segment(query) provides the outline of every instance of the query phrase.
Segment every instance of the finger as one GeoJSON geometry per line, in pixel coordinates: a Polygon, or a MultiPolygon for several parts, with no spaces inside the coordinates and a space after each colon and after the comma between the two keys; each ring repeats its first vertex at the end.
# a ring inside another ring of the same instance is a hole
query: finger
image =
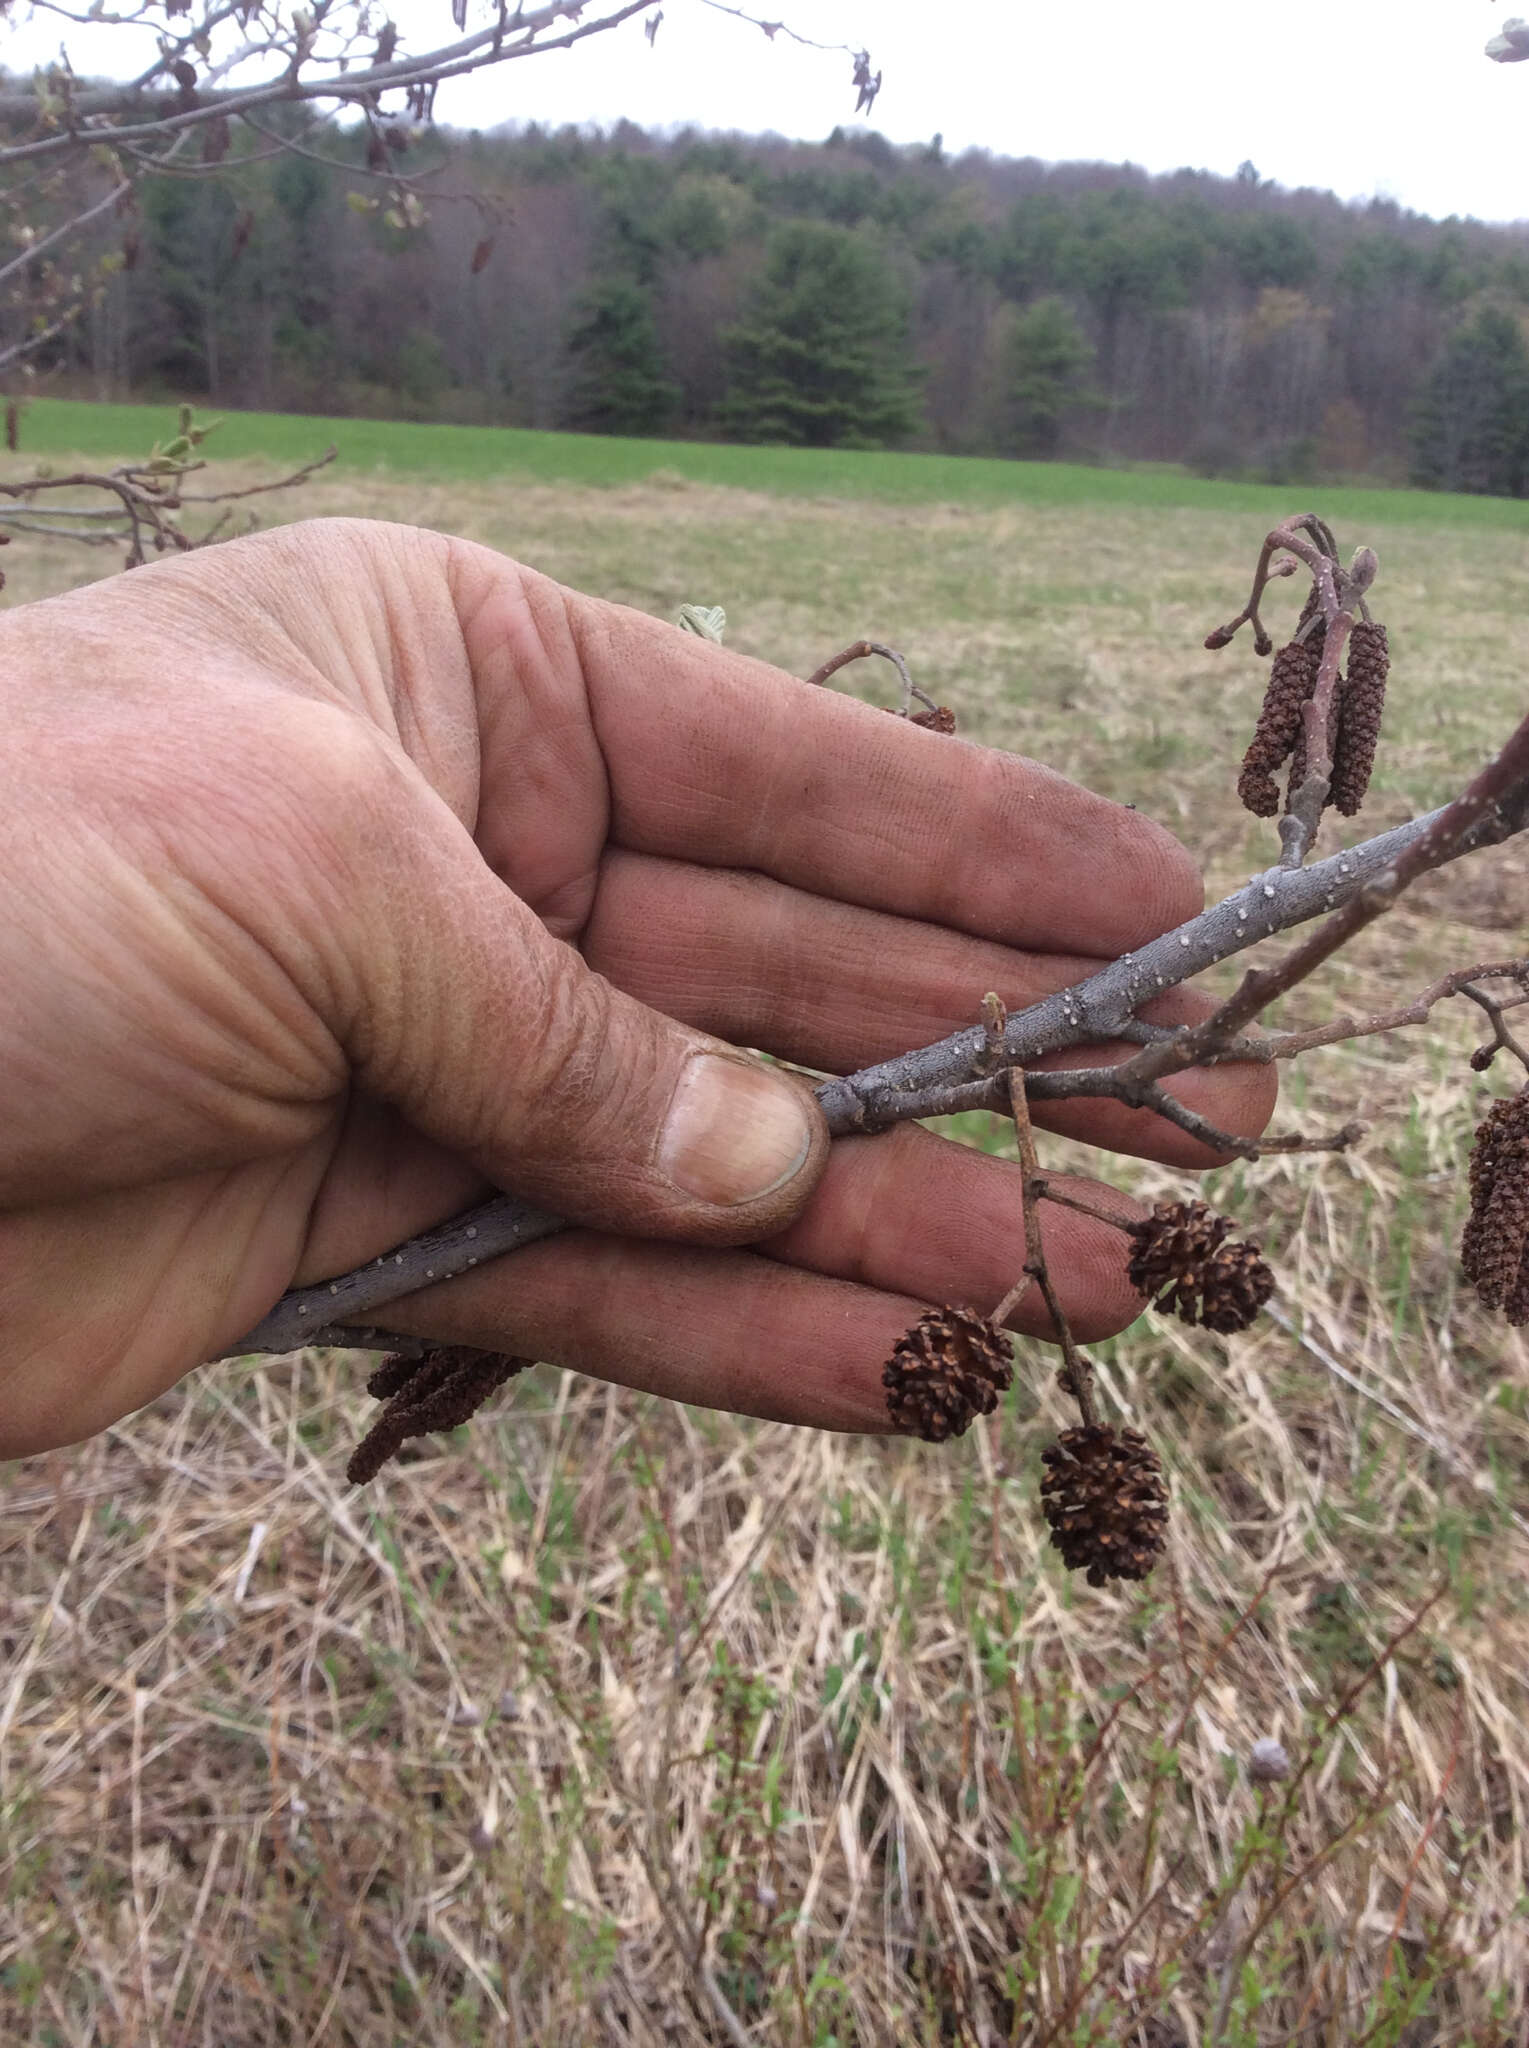
{"type": "MultiPolygon", "coordinates": [[[[621,988],[696,1027],[810,1067],[841,1074],[937,1040],[977,1019],[982,993],[991,988],[1016,1012],[1098,970],[1099,960],[1001,946],[926,922],[848,906],[753,874],[729,873],[617,850],[607,855],[582,945],[587,959],[621,988]]],[[[1222,1157],[1159,1116],[1105,1099],[1080,1098],[1074,1102],[1035,1104],[1036,1123],[1103,1147],[1198,1169],[1222,1157]]],[[[1271,1067],[1242,1063],[1184,1073],[1170,1084],[1176,1097],[1222,1130],[1250,1138],[1262,1130],[1272,1113],[1278,1085],[1271,1067]]],[[[1199,1022],[1215,1005],[1192,989],[1169,990],[1142,1013],[1165,1026],[1199,1022]]],[[[1042,1067],[1097,1065],[1125,1056],[1127,1047],[1070,1048],[1036,1063],[1042,1067]]]]}
{"type": "Polygon", "coordinates": [[[1164,829],[1030,761],[933,734],[828,689],[813,687],[629,610],[580,596],[465,542],[451,548],[455,592],[481,710],[485,802],[478,833],[490,862],[512,873],[523,822],[503,792],[520,785],[527,746],[548,757],[547,706],[558,702],[557,679],[578,673],[610,783],[611,839],[632,850],[759,871],[802,888],[1016,943],[1114,956],[1195,912],[1203,896],[1190,856],[1164,829]]]}
{"type": "MultiPolygon", "coordinates": [[[[890,1428],[881,1373],[894,1344],[930,1302],[952,1301],[989,1309],[1023,1262],[1015,1168],[910,1129],[836,1144],[828,1171],[806,1213],[770,1254],[637,1243],[585,1232],[570,1233],[393,1304],[379,1313],[387,1328],[546,1360],[664,1397],[776,1420],[833,1429],[884,1432],[890,1428]],[[921,1206],[919,1186],[935,1197],[921,1206]]],[[[1142,1304],[1124,1281],[1120,1233],[1048,1204],[1042,1226],[1054,1277],[1080,1335],[1100,1337],[1134,1319],[1142,1304]]],[[[1119,1194],[1075,1182],[1122,1211],[1131,1208],[1119,1194]]],[[[1026,1302],[1018,1321],[1032,1329],[1039,1318],[1026,1302]]]]}
{"type": "MultiPolygon", "coordinates": [[[[797,1221],[758,1248],[769,1256],[875,1289],[911,1292],[926,1300],[951,1300],[986,1312],[1011,1290],[1026,1264],[1021,1171],[1017,1163],[962,1146],[911,1123],[873,1137],[842,1138],[834,1145],[830,1170],[797,1221]]],[[[1130,1247],[1122,1229],[1059,1203],[1042,1202],[1041,1231],[1049,1269],[1073,1334],[1084,1343],[1115,1334],[1135,1320],[1144,1303],[1125,1277],[1130,1247]]],[[[1118,1190],[1082,1177],[1053,1176],[1054,1189],[1129,1223],[1146,1212],[1118,1190]]],[[[1008,1325],[1026,1336],[1052,1338],[1056,1334],[1038,1287],[1020,1297],[1008,1325]]]]}
{"type": "Polygon", "coordinates": [[[675,1234],[706,1243],[743,1242],[780,1227],[799,1207],[820,1173],[828,1136],[807,1085],[641,1004],[598,975],[487,869],[467,829],[395,745],[347,715],[307,705],[288,709],[287,735],[310,776],[314,759],[323,761],[323,797],[296,837],[269,853],[258,899],[241,906],[259,938],[332,1031],[358,1085],[493,1180],[574,1221],[641,1234],[675,1234]]]}

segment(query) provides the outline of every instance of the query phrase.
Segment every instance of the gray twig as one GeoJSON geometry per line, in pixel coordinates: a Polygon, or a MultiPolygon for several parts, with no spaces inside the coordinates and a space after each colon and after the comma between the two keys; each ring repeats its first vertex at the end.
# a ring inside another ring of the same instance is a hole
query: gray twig
{"type": "MultiPolygon", "coordinates": [[[[1002,1033],[1002,1058],[1021,1064],[1060,1049],[1119,1039],[1141,1005],[1261,939],[1356,903],[1358,924],[1375,914],[1373,899],[1394,900],[1398,869],[1412,873],[1502,841],[1529,825],[1529,772],[1505,773],[1503,765],[1529,752],[1528,721],[1498,759],[1457,802],[1311,865],[1268,869],[1216,905],[1071,987],[1008,1017],[1002,1033]]],[[[347,1317],[359,1322],[387,1303],[566,1227],[556,1216],[505,1194],[334,1280],[289,1292],[226,1356],[285,1351],[317,1341],[340,1342],[347,1317]]],[[[995,1050],[991,1028],[978,1023],[935,1043],[818,1086],[818,1099],[834,1135],[881,1130],[899,1122],[979,1107],[999,1108],[1007,1097],[1007,1081],[991,1070],[995,1050]]],[[[1221,1038],[1201,1027],[1153,1037],[1118,1068],[1027,1075],[1027,1091],[1034,1100],[1087,1093],[1145,1102],[1147,1089],[1169,1073],[1213,1055],[1252,1015],[1292,982],[1264,976],[1255,1010],[1229,1004],[1213,1019],[1221,1038]]],[[[1195,1132],[1222,1149],[1244,1149],[1206,1124],[1195,1132]]],[[[1333,947],[1299,948],[1313,966],[1333,947]]],[[[1183,1125],[1187,1112],[1175,1103],[1167,1113],[1183,1125]]],[[[373,1333],[352,1332],[349,1341],[364,1344],[373,1333]]]]}

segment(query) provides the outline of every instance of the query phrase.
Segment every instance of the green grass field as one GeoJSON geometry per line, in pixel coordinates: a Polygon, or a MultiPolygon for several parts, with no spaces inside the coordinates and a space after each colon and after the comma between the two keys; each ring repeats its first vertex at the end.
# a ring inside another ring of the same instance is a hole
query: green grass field
{"type": "MultiPolygon", "coordinates": [[[[1220,1338],[1153,1315],[1095,1351],[1105,1408],[1153,1437],[1173,1487],[1170,1551],[1148,1583],[1096,1591],[1061,1571],[1036,1505],[1040,1450],[1072,1418],[1042,1347],[1019,1344],[1015,1389],[991,1421],[951,1447],[827,1437],[662,1404],[544,1366],[452,1438],[426,1441],[359,1495],[343,1482],[346,1451],[370,1418],[361,1357],[328,1350],[203,1372],[104,1438],[0,1472],[0,2038],[32,2048],[443,2048],[463,2041],[559,2048],[1209,2048],[1510,2048],[1529,2013],[1529,1344],[1462,1294],[1455,1260],[1470,1135],[1500,1077],[1468,1069],[1480,1022],[1445,1009],[1429,1028],[1320,1051],[1287,1077],[1277,1129],[1373,1128],[1353,1154],[1277,1155],[1212,1176],[1207,1193],[1262,1242],[1280,1279],[1271,1310],[1246,1334],[1220,1338]],[[1259,1737],[1284,1742],[1298,1775],[1260,1792],[1244,1767],[1259,1737]]],[[[1248,492],[1176,478],[891,456],[823,456],[334,422],[348,458],[260,515],[369,514],[461,532],[662,617],[684,600],[725,604],[731,644],[802,674],[861,634],[891,641],[971,736],[1027,752],[1170,823],[1222,893],[1274,856],[1273,830],[1238,808],[1232,786],[1266,672],[1243,645],[1208,656],[1203,633],[1240,604],[1263,527],[1313,497],[1345,545],[1375,544],[1397,663],[1372,802],[1329,846],[1444,799],[1520,717],[1529,691],[1529,507],[1395,494],[1248,492]]],[[[1529,951],[1529,852],[1521,840],[1435,876],[1286,1005],[1286,1024],[1395,1005],[1452,967],[1529,951]]],[[[22,452],[119,458],[167,431],[167,415],[37,405],[22,452]]],[[[116,565],[52,539],[7,547],[8,600],[44,595],[116,565]]],[[[1189,1192],[1185,1175],[1046,1138],[1042,1158],[1155,1197],[1189,1192]]],[[[325,422],[230,423],[231,479],[265,477],[234,435],[292,461],[323,445],[325,422]]],[[[1002,1150],[1012,1129],[982,1116],[954,1134],[1002,1150]]],[[[879,663],[835,679],[887,701],[879,663]]]]}
{"type": "MultiPolygon", "coordinates": [[[[909,504],[1104,506],[1256,513],[1272,502],[1305,502],[1312,489],[1203,481],[1166,468],[1128,470],[922,454],[755,448],[692,442],[624,439],[488,427],[412,424],[228,412],[208,452],[226,460],[259,456],[295,467],[334,442],[349,473],[385,471],[478,482],[518,481],[584,485],[631,485],[669,474],[696,483],[803,497],[909,504]]],[[[117,459],[170,437],[173,408],[41,399],[28,408],[23,425],[23,456],[49,461],[64,453],[117,459]]],[[[1408,491],[1322,490],[1322,502],[1331,521],[1347,525],[1380,521],[1435,526],[1502,526],[1529,533],[1529,502],[1408,491]]]]}

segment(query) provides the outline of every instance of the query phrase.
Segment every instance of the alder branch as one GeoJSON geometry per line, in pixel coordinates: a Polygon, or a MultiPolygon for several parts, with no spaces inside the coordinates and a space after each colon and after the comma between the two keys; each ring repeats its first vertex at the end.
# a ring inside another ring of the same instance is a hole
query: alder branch
{"type": "MultiPolygon", "coordinates": [[[[779,19],[766,20],[725,0],[701,0],[703,4],[715,11],[757,26],[771,42],[781,33],[800,46],[826,52],[848,54],[853,60],[853,82],[857,92],[856,113],[870,113],[881,88],[883,74],[879,70],[871,76],[869,51],[841,43],[825,43],[804,35],[779,19]]],[[[649,26],[650,44],[656,31],[656,21],[649,26]]]]}
{"type": "Polygon", "coordinates": [[[90,205],[46,234],[27,243],[21,253],[0,265],[0,288],[16,277],[58,245],[67,240],[122,204],[132,189],[130,180],[122,180],[110,188],[104,197],[90,205]]]}
{"type": "MultiPolygon", "coordinates": [[[[1326,1046],[1423,1024],[1437,1003],[1465,993],[1490,1014],[1504,1014],[1529,1002],[1529,993],[1507,1002],[1487,997],[1472,985],[1482,981],[1511,979],[1529,991],[1529,956],[1502,963],[1482,963],[1439,978],[1410,1002],[1362,1019],[1346,1016],[1307,1030],[1231,1039],[1203,1063],[1266,1062],[1293,1058],[1326,1046]]],[[[1512,1050],[1521,1058],[1529,1058],[1515,1043],[1499,1039],[1498,1048],[1512,1050]]],[[[1170,1035],[1159,1030],[1154,1037],[1170,1035]]]]}
{"type": "MultiPolygon", "coordinates": [[[[1527,718],[1500,757],[1452,804],[1313,864],[1266,869],[1220,903],[1078,983],[1006,1018],[998,1046],[981,1024],[845,1077],[827,1078],[815,1091],[833,1135],[881,1130],[900,1122],[975,1108],[1001,1109],[1008,1083],[994,1059],[1020,1065],[1061,1049],[1120,1040],[1141,1005],[1264,938],[1333,912],[1314,940],[1279,969],[1246,978],[1234,1001],[1217,1012],[1215,1033],[1206,1026],[1154,1035],[1120,1067],[1026,1076],[1034,1100],[1069,1094],[1106,1094],[1152,1107],[1223,1151],[1244,1151],[1249,1142],[1215,1130],[1156,1086],[1165,1075],[1220,1056],[1254,1016],[1391,903],[1415,874],[1509,838],[1529,825],[1529,723],[1527,718]]],[[[291,1291],[226,1356],[285,1351],[310,1343],[357,1344],[345,1318],[364,1319],[386,1303],[567,1227],[560,1219],[507,1194],[396,1248],[365,1266],[313,1287],[291,1291]]]]}
{"type": "MultiPolygon", "coordinates": [[[[1154,997],[1268,937],[1350,904],[1401,862],[1454,807],[1448,806],[1300,869],[1270,868],[1213,907],[1085,979],[1012,1016],[1005,1029],[1005,1054],[1023,1063],[1072,1046],[1117,1040],[1123,1024],[1154,997]]],[[[906,1119],[994,1105],[993,1085],[976,1063],[984,1042],[981,1027],[971,1027],[936,1043],[823,1085],[818,1092],[832,1129],[869,1131],[906,1119]]],[[[1436,864],[1505,840],[1529,825],[1528,774],[1452,834],[1452,846],[1436,864]]],[[[1143,1054],[1182,1044],[1184,1032],[1151,1038],[1143,1054]]],[[[1528,719],[1514,739],[1527,744],[1528,719]]]]}
{"type": "Polygon", "coordinates": [[[1140,1050],[1122,1069],[1123,1079],[1150,1081],[1198,1063],[1232,1033],[1240,1032],[1272,1002],[1298,984],[1367,925],[1390,910],[1406,888],[1420,876],[1480,842],[1475,836],[1485,819],[1508,824],[1510,831],[1521,829],[1529,817],[1529,720],[1527,716],[1501,751],[1451,803],[1425,820],[1423,830],[1413,836],[1302,944],[1271,969],[1249,971],[1237,991],[1204,1022],[1140,1050]]]}
{"type": "Polygon", "coordinates": [[[77,308],[72,307],[66,312],[22,339],[7,346],[0,346],[0,372],[6,371],[13,365],[35,355],[69,328],[77,316],[77,308]]]}
{"type": "Polygon", "coordinates": [[[904,694],[903,711],[906,715],[915,697],[931,711],[938,709],[934,702],[912,679],[906,660],[899,651],[882,643],[861,638],[826,661],[806,679],[809,686],[825,685],[829,678],[851,662],[871,657],[879,657],[891,662],[898,672],[904,694]]]}
{"type": "MultiPolygon", "coordinates": [[[[43,113],[61,125],[56,133],[0,148],[0,167],[64,155],[86,144],[115,144],[158,139],[268,106],[326,100],[342,106],[364,103],[375,94],[434,84],[497,63],[571,47],[593,35],[612,30],[642,11],[652,0],[624,0],[607,14],[543,39],[541,32],[574,11],[562,0],[531,13],[510,15],[503,9],[489,26],[415,57],[399,57],[358,69],[303,76],[300,66],[315,60],[288,44],[280,73],[253,86],[232,88],[183,101],[167,87],[154,97],[148,81],[164,72],[164,62],[157,63],[142,83],[72,92],[56,74],[49,81],[58,103],[40,102],[37,93],[0,92],[0,124],[19,123],[43,113]],[[516,39],[506,45],[505,36],[512,29],[516,39]]],[[[318,62],[340,65],[351,44],[345,46],[318,62]]]]}
{"type": "Polygon", "coordinates": [[[218,537],[232,514],[228,509],[209,532],[195,537],[183,530],[176,516],[186,504],[231,507],[236,501],[277,490],[293,488],[336,459],[338,449],[333,446],[295,471],[272,481],[208,492],[185,492],[181,487],[183,479],[206,468],[205,460],[179,461],[163,458],[146,463],[126,464],[105,472],[80,471],[57,477],[33,477],[14,482],[0,479],[0,494],[21,502],[18,511],[0,511],[0,524],[18,533],[54,536],[88,545],[127,544],[126,568],[141,566],[147,558],[146,541],[156,551],[193,551],[218,537]],[[51,519],[41,522],[30,517],[30,502],[40,494],[65,489],[92,489],[116,497],[117,509],[67,505],[48,508],[51,519]],[[82,521],[80,529],[61,528],[50,522],[58,517],[82,521]],[[120,526],[107,523],[120,518],[126,522],[120,526]]]}
{"type": "Polygon", "coordinates": [[[337,458],[334,443],[299,469],[268,483],[251,483],[223,492],[182,492],[179,480],[206,468],[208,463],[170,463],[166,469],[152,469],[141,463],[123,463],[119,469],[78,469],[66,477],[26,477],[19,484],[0,480],[0,496],[23,501],[23,510],[0,513],[0,523],[15,530],[101,547],[107,543],[127,543],[127,568],[136,569],[148,560],[144,541],[159,554],[170,548],[185,554],[214,540],[232,515],[227,511],[209,532],[193,539],[175,517],[185,505],[230,506],[237,500],[291,489],[337,458]],[[87,523],[78,530],[32,519],[27,508],[41,492],[59,492],[63,489],[94,489],[117,498],[118,512],[87,506],[50,506],[54,518],[75,518],[87,523]],[[114,518],[126,520],[122,527],[105,523],[114,518]]]}

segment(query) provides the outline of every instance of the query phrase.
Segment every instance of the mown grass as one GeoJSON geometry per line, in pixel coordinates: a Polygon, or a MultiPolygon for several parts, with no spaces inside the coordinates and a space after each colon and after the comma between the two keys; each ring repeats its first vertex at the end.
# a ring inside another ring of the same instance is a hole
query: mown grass
{"type": "MultiPolygon", "coordinates": [[[[1493,1081],[1469,1072],[1470,1020],[1442,1015],[1433,1030],[1321,1052],[1287,1080],[1284,1122],[1316,1129],[1364,1115],[1373,1135],[1350,1156],[1272,1157],[1213,1176],[1213,1194],[1263,1240],[1281,1277],[1272,1312],[1243,1337],[1215,1338],[1151,1316],[1097,1353],[1104,1400],[1161,1446],[1174,1488],[1171,1550],[1146,1586],[1095,1592],[1059,1571],[1036,1508],[1039,1449],[1068,1418],[1044,1351],[1020,1347],[1016,1390],[990,1425],[950,1449],[819,1437],[661,1405],[544,1368],[490,1413],[352,1496],[340,1471],[366,1410],[360,1358],[328,1351],[204,1374],[95,1443],[10,1468],[0,1498],[7,1680],[0,1693],[0,2034],[27,2044],[545,2043],[1024,2044],[1502,2044],[1524,2037],[1529,1914],[1529,1351],[1459,1293],[1454,1264],[1469,1136],[1493,1081]],[[1257,1737],[1281,1739],[1298,1773],[1261,1793],[1244,1768],[1257,1737]]],[[[1200,854],[1218,891],[1269,857],[1269,838],[1230,795],[1263,673],[1245,649],[1204,655],[1203,631],[1240,601],[1267,504],[906,504],[721,489],[679,477],[584,484],[339,471],[311,482],[292,509],[393,515],[475,535],[580,584],[666,615],[682,601],[725,603],[732,643],[803,673],[853,636],[886,638],[971,730],[1162,814],[1200,854]]],[[[1335,515],[1343,542],[1377,546],[1397,655],[1390,729],[1365,830],[1443,798],[1521,711],[1529,665],[1529,578],[1517,532],[1335,515]]],[[[1526,950],[1529,860],[1512,845],[1441,875],[1286,1006],[1289,1021],[1394,1001],[1449,966],[1526,950]]],[[[82,566],[61,543],[7,549],[15,595],[62,587],[82,566]]],[[[1185,1186],[1161,1168],[1094,1158],[1094,1167],[1147,1195],[1185,1186]]],[[[983,1117],[958,1134],[1004,1148],[1007,1129],[983,1117]]],[[[874,695],[884,682],[869,664],[839,678],[874,695]]]]}
{"type": "MultiPolygon", "coordinates": [[[[694,483],[807,498],[866,500],[884,503],[1177,509],[1266,516],[1265,507],[1307,501],[1312,489],[1201,480],[1168,466],[1125,469],[897,452],[756,448],[693,442],[630,439],[500,428],[228,412],[210,449],[230,460],[259,457],[296,467],[334,443],[351,474],[378,470],[464,481],[626,486],[672,477],[694,483]]],[[[115,458],[147,450],[173,433],[173,407],[43,399],[29,406],[23,421],[23,453],[46,462],[66,453],[115,458]]],[[[1323,488],[1322,502],[1332,520],[1529,530],[1529,502],[1410,491],[1323,488]]]]}

